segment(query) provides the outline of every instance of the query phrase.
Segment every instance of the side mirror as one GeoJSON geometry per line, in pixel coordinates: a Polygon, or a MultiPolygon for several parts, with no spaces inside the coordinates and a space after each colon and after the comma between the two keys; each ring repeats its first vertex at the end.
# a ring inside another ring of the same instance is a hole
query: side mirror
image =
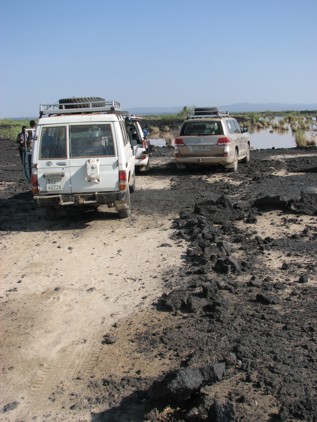
{"type": "Polygon", "coordinates": [[[248,132],[248,127],[242,127],[241,132],[241,133],[245,133],[248,132]]]}

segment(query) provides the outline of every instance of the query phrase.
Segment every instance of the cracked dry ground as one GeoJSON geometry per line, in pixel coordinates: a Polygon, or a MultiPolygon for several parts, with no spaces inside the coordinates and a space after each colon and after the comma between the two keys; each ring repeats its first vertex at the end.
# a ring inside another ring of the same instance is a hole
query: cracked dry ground
{"type": "MultiPolygon", "coordinates": [[[[317,197],[316,188],[317,156],[316,149],[302,150],[270,150],[252,151],[250,165],[240,165],[237,175],[218,170],[198,169],[176,172],[170,149],[158,149],[153,154],[153,168],[147,179],[150,183],[155,178],[168,178],[171,186],[166,190],[139,190],[133,197],[133,213],[156,218],[159,210],[162,214],[172,211],[177,215],[171,222],[172,233],[168,242],[160,246],[166,250],[180,249],[182,268],[168,268],[162,276],[163,292],[152,304],[114,324],[105,339],[102,353],[103,367],[87,381],[84,396],[59,385],[49,399],[68,395],[73,420],[117,421],[317,421],[317,339],[316,335],[317,239],[317,197]],[[79,419],[84,409],[90,414],[89,419],[79,419]]],[[[15,405],[13,401],[2,408],[2,418],[9,420],[15,405]]],[[[13,197],[10,208],[23,204],[20,199],[15,202],[13,197]]],[[[20,188],[13,184],[16,198],[20,188]]],[[[31,206],[26,197],[24,207],[31,206]]]]}

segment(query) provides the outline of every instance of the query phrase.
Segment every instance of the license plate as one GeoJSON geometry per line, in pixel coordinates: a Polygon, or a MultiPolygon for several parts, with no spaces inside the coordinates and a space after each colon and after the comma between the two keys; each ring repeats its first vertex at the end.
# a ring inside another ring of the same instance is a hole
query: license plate
{"type": "Polygon", "coordinates": [[[209,150],[210,148],[210,146],[208,145],[198,145],[196,146],[191,146],[191,151],[194,152],[204,152],[209,150]]]}
{"type": "Polygon", "coordinates": [[[55,179],[47,179],[47,186],[46,184],[47,191],[61,191],[62,189],[62,180],[57,178],[55,179]]]}

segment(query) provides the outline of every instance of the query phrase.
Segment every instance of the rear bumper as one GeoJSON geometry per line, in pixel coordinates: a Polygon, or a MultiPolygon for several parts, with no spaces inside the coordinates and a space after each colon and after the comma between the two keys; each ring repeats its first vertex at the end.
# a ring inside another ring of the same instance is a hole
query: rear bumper
{"type": "Polygon", "coordinates": [[[135,158],[135,166],[138,167],[144,167],[148,165],[149,161],[149,157],[148,156],[144,159],[141,159],[135,158]]]}
{"type": "Polygon", "coordinates": [[[64,206],[83,206],[93,204],[97,205],[102,204],[112,205],[116,201],[124,201],[127,195],[126,191],[120,191],[116,192],[101,192],[89,193],[67,194],[38,195],[34,195],[33,197],[38,206],[42,207],[49,206],[53,206],[57,207],[64,206]]]}
{"type": "Polygon", "coordinates": [[[190,157],[186,156],[182,157],[183,156],[176,156],[175,159],[177,163],[189,164],[214,165],[221,165],[225,166],[229,165],[233,163],[234,157],[229,156],[225,157],[221,156],[211,157],[212,156],[204,157],[193,157],[195,156],[190,157]]]}

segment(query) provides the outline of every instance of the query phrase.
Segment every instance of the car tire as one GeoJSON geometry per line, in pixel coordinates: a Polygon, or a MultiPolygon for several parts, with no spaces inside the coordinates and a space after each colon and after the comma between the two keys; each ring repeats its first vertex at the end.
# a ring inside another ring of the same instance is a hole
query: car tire
{"type": "Polygon", "coordinates": [[[88,108],[92,107],[101,106],[105,106],[105,99],[100,97],[81,97],[83,98],[77,97],[79,98],[68,98],[60,99],[59,102],[59,108],[61,109],[66,108],[64,109],[75,108],[86,108],[88,107],[84,104],[79,104],[82,103],[91,103],[88,108]],[[68,104],[64,106],[63,104],[68,104]]]}
{"type": "Polygon", "coordinates": [[[149,172],[150,168],[150,161],[149,159],[147,165],[142,168],[142,172],[147,173],[149,172]]]}
{"type": "Polygon", "coordinates": [[[226,168],[228,168],[230,172],[237,172],[238,170],[238,152],[239,151],[235,150],[234,157],[232,164],[231,164],[226,168]]]}
{"type": "Polygon", "coordinates": [[[240,161],[243,163],[249,163],[250,161],[250,147],[248,144],[247,149],[246,156],[240,161]]]}
{"type": "Polygon", "coordinates": [[[136,189],[136,175],[134,171],[133,180],[133,182],[130,186],[129,184],[129,189],[130,193],[134,193],[136,189]]]}
{"type": "Polygon", "coordinates": [[[119,218],[127,218],[129,217],[131,212],[130,199],[130,191],[128,187],[126,198],[124,202],[122,201],[116,201],[115,203],[115,207],[117,212],[119,216],[119,218]]]}

